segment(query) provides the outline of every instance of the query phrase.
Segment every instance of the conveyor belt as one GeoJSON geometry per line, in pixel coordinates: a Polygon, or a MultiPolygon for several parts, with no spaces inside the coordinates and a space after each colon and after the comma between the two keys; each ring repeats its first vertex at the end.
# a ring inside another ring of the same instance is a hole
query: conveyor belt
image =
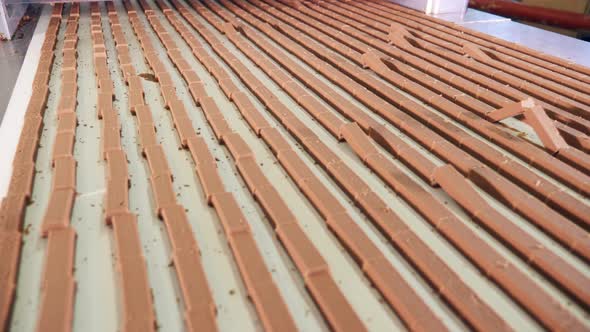
{"type": "Polygon", "coordinates": [[[433,18],[384,1],[210,0],[128,0],[54,5],[14,161],[9,190],[0,208],[0,318],[6,329],[48,331],[82,330],[165,331],[190,330],[358,331],[367,330],[590,330],[590,237],[590,139],[590,69],[433,18]]]}

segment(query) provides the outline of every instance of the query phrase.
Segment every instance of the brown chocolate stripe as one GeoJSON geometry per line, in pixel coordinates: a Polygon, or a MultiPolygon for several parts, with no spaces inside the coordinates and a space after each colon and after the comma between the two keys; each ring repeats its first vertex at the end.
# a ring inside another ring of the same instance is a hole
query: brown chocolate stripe
{"type": "Polygon", "coordinates": [[[73,276],[74,272],[73,268],[75,252],[76,233],[72,227],[66,227],[50,231],[48,236],[44,270],[41,282],[41,303],[38,317],[36,331],[43,331],[49,330],[53,331],[70,331],[73,318],[74,300],[76,288],[76,283],[73,276]]]}
{"type": "MultiPolygon", "coordinates": [[[[104,200],[104,217],[107,224],[112,226],[115,245],[115,256],[117,260],[117,271],[119,275],[120,298],[122,309],[121,329],[125,331],[155,331],[156,319],[153,308],[153,301],[137,225],[137,216],[129,212],[129,196],[128,189],[130,185],[126,154],[121,145],[120,132],[121,128],[117,113],[113,106],[113,100],[114,96],[113,83],[106,60],[107,56],[102,27],[101,9],[99,3],[91,3],[91,29],[94,54],[94,64],[96,81],[98,89],[97,114],[102,121],[102,149],[107,171],[105,175],[106,189],[104,200]]],[[[107,3],[107,11],[112,32],[118,37],[117,31],[120,29],[112,3],[107,3]]],[[[130,63],[122,61],[123,57],[119,54],[119,64],[130,63]]],[[[118,43],[122,42],[119,37],[118,43]]]]}
{"type": "Polygon", "coordinates": [[[265,265],[251,232],[246,219],[232,194],[226,192],[215,194],[212,199],[212,204],[216,209],[238,266],[241,272],[249,294],[256,306],[265,327],[270,330],[283,331],[294,331],[296,328],[292,319],[287,310],[286,305],[283,301],[269,271],[265,265]]]}
{"type": "Polygon", "coordinates": [[[21,244],[22,234],[17,231],[11,231],[1,230],[0,233],[0,322],[0,326],[4,330],[9,330],[10,316],[12,311],[12,307],[16,291],[16,285],[18,273],[21,248],[21,244]]]}
{"type": "Polygon", "coordinates": [[[117,271],[119,275],[121,294],[122,311],[121,328],[124,331],[154,331],[155,327],[156,321],[153,309],[153,303],[151,289],[149,284],[145,260],[143,256],[136,215],[128,212],[118,214],[111,217],[111,222],[113,230],[115,242],[115,255],[117,259],[117,271]]]}
{"type": "MultiPolygon", "coordinates": [[[[101,144],[102,157],[106,162],[106,172],[105,176],[106,190],[104,197],[104,215],[105,221],[109,226],[113,218],[118,215],[129,215],[129,196],[128,189],[130,185],[126,154],[123,150],[120,137],[121,127],[117,112],[113,105],[114,91],[113,82],[106,59],[107,57],[102,27],[101,9],[98,4],[92,3],[90,7],[91,15],[91,32],[93,47],[93,54],[95,78],[98,90],[97,97],[97,113],[98,119],[102,119],[101,144]]],[[[108,9],[107,12],[109,16],[113,13],[108,9]]],[[[111,21],[111,29],[114,26],[111,21]]]]}
{"type": "MultiPolygon", "coordinates": [[[[52,160],[53,170],[53,183],[52,190],[49,195],[49,201],[41,226],[41,235],[46,238],[51,231],[68,228],[76,194],[75,181],[76,168],[73,153],[75,138],[75,126],[73,130],[61,131],[56,132],[53,144],[52,160]],[[67,159],[64,161],[57,161],[60,159],[67,159]],[[72,173],[63,175],[67,171],[72,173]]],[[[62,76],[77,71],[77,51],[76,51],[78,22],[79,14],[75,14],[79,9],[79,3],[70,7],[70,14],[65,29],[64,44],[62,50],[63,57],[62,70],[62,76]],[[67,41],[72,41],[68,48],[67,41]]],[[[61,94],[57,112],[57,119],[70,118],[70,123],[75,123],[77,100],[77,81],[62,80],[61,87],[61,94]]]]}
{"type": "Polygon", "coordinates": [[[21,248],[22,226],[24,219],[26,207],[32,193],[35,173],[35,161],[38,144],[43,126],[43,117],[49,92],[48,86],[49,78],[55,56],[54,50],[61,21],[63,4],[54,6],[41,49],[41,57],[34,77],[32,94],[23,119],[25,119],[13,163],[13,173],[9,185],[7,195],[1,200],[0,209],[0,329],[8,329],[16,290],[16,286],[21,248]]]}
{"type": "Polygon", "coordinates": [[[569,144],[573,147],[580,150],[586,154],[590,154],[590,137],[589,137],[578,130],[574,128],[569,127],[560,122],[556,122],[555,124],[560,133],[565,140],[569,144]]]}

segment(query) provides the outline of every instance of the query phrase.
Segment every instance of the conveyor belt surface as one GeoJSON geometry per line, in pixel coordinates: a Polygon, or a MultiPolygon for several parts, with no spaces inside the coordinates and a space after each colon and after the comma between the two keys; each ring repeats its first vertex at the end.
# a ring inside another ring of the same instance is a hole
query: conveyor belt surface
{"type": "Polygon", "coordinates": [[[590,139],[590,69],[379,0],[352,1],[238,0],[128,0],[111,2],[57,4],[53,8],[13,164],[9,189],[0,209],[0,319],[6,329],[47,331],[254,330],[284,331],[483,330],[588,330],[590,326],[590,237],[590,139]]]}

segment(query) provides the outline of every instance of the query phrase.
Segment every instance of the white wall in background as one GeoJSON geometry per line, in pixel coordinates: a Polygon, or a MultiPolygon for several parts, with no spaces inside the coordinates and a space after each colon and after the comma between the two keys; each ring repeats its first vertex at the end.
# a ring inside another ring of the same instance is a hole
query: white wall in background
{"type": "Polygon", "coordinates": [[[391,0],[392,2],[397,3],[404,6],[424,12],[427,14],[456,13],[464,13],[467,7],[468,0],[391,0]]]}

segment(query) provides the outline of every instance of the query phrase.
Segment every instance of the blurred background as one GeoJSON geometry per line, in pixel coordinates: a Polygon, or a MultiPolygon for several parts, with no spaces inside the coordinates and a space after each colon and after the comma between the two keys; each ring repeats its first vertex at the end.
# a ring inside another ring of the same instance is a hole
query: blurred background
{"type": "Polygon", "coordinates": [[[519,22],[572,37],[590,41],[590,0],[524,0],[520,1],[500,0],[469,0],[469,7],[510,18],[519,22]]]}

